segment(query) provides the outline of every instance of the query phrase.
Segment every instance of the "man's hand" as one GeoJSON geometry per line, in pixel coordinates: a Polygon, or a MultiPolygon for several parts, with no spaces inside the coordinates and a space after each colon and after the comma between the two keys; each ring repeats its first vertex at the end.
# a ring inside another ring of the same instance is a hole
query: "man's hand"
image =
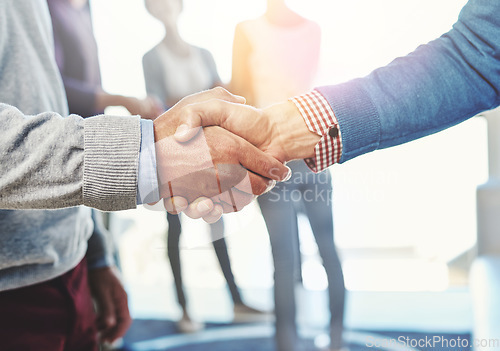
{"type": "MultiPolygon", "coordinates": [[[[157,132],[156,141],[158,180],[160,187],[160,197],[167,198],[182,197],[190,203],[201,197],[212,197],[219,196],[220,203],[226,212],[236,212],[252,201],[255,195],[259,195],[272,188],[277,180],[284,179],[289,172],[288,168],[270,155],[265,153],[241,138],[219,127],[209,127],[204,129],[198,128],[198,134],[188,142],[180,144],[172,136],[163,138],[157,132]]],[[[178,208],[171,212],[179,212],[178,208]]]]}
{"type": "Polygon", "coordinates": [[[180,126],[175,135],[179,143],[192,139],[195,128],[201,126],[219,126],[243,138],[262,150],[271,154],[283,162],[310,157],[314,156],[314,148],[321,137],[309,131],[302,116],[294,104],[289,101],[274,105],[262,110],[249,106],[216,99],[191,105],[187,110],[184,125],[180,126]]]}
{"type": "Polygon", "coordinates": [[[102,343],[107,342],[111,343],[124,335],[130,326],[132,322],[129,312],[127,299],[127,295],[117,274],[115,268],[107,267],[88,271],[88,277],[90,289],[97,308],[97,326],[99,334],[99,338],[102,343]]]}
{"type": "MultiPolygon", "coordinates": [[[[155,129],[161,129],[162,136],[164,137],[173,135],[179,128],[183,129],[192,117],[188,116],[192,110],[190,106],[205,102],[209,102],[214,100],[237,104],[245,104],[246,102],[245,98],[232,94],[222,87],[218,87],[213,89],[208,90],[187,96],[180,100],[175,105],[162,115],[155,121],[155,129]]],[[[189,140],[195,135],[191,131],[189,140]]],[[[199,122],[195,127],[202,126],[199,122]]]]}
{"type": "Polygon", "coordinates": [[[186,142],[192,139],[198,132],[198,127],[219,126],[241,137],[260,149],[271,154],[282,162],[314,156],[314,148],[319,140],[319,136],[309,131],[300,113],[294,104],[288,101],[271,106],[265,109],[259,109],[246,105],[244,98],[232,94],[223,88],[218,87],[213,89],[189,96],[181,100],[171,109],[155,121],[155,129],[160,128],[166,136],[175,135],[177,142],[186,142]]]}
{"type": "Polygon", "coordinates": [[[275,181],[281,181],[289,177],[289,169],[269,154],[265,153],[241,138],[223,129],[216,127],[186,131],[190,136],[188,141],[179,144],[173,135],[194,111],[204,112],[196,105],[205,103],[212,104],[215,100],[238,106],[246,100],[229,93],[220,87],[212,90],[190,96],[182,100],[172,108],[154,121],[158,172],[158,179],[160,186],[160,197],[166,198],[165,206],[169,212],[176,213],[181,212],[191,202],[201,197],[211,198],[216,196],[219,204],[216,208],[208,202],[199,201],[194,203],[209,212],[214,210],[218,213],[222,209],[226,212],[232,212],[240,209],[254,198],[274,186],[275,181]]]}
{"type": "MultiPolygon", "coordinates": [[[[197,131],[195,127],[217,125],[245,139],[260,149],[282,161],[282,162],[314,156],[314,148],[320,139],[318,135],[310,132],[298,110],[292,102],[277,104],[263,110],[258,109],[248,106],[219,99],[213,99],[186,106],[183,125],[178,128],[175,135],[176,140],[182,143],[191,140],[197,131]]],[[[215,198],[201,198],[189,205],[184,200],[183,205],[188,206],[184,212],[191,218],[203,218],[210,223],[219,219],[222,212],[217,203],[221,203],[221,197],[227,199],[229,195],[224,194],[215,198]]],[[[225,212],[231,212],[227,206],[222,206],[225,212]]]]}

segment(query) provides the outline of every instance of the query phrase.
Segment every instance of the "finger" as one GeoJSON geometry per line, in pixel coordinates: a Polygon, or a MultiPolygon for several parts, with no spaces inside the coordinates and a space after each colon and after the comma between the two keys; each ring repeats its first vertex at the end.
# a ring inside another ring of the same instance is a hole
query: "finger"
{"type": "Polygon", "coordinates": [[[186,106],[183,111],[184,123],[183,125],[179,126],[175,134],[175,137],[178,142],[184,142],[189,141],[193,136],[194,138],[196,128],[204,126],[222,126],[230,113],[232,113],[234,108],[228,101],[221,99],[211,99],[204,101],[197,101],[196,103],[186,106]]]}
{"type": "Polygon", "coordinates": [[[184,213],[189,217],[193,219],[198,219],[203,217],[209,215],[214,208],[214,204],[211,199],[204,197],[200,197],[194,201],[185,209],[184,213]]]}
{"type": "Polygon", "coordinates": [[[240,191],[235,187],[223,193],[218,196],[221,205],[222,205],[224,213],[230,213],[237,212],[241,210],[246,206],[252,202],[256,198],[254,195],[240,191]]]}
{"type": "Polygon", "coordinates": [[[242,145],[242,149],[239,154],[239,160],[242,166],[256,174],[266,178],[278,181],[283,181],[288,178],[289,178],[291,171],[287,166],[273,157],[245,141],[242,145]]]}
{"type": "Polygon", "coordinates": [[[215,203],[214,208],[208,215],[204,216],[203,215],[203,220],[209,224],[212,224],[218,221],[222,216],[223,212],[223,208],[221,204],[216,204],[215,203]]]}
{"type": "MultiPolygon", "coordinates": [[[[171,111],[182,109],[181,120],[176,123],[176,127],[178,128],[184,123],[191,129],[202,125],[200,118],[194,117],[192,122],[189,111],[189,106],[213,100],[241,105],[246,102],[245,98],[232,94],[222,87],[218,87],[213,89],[190,95],[181,100],[170,109],[171,111]]],[[[190,140],[190,138],[195,136],[190,134],[186,135],[185,136],[182,130],[183,126],[178,133],[179,135],[179,142],[184,142],[190,140]]],[[[163,114],[161,117],[166,115],[163,114]]]]}
{"type": "Polygon", "coordinates": [[[128,307],[127,295],[122,286],[118,286],[115,288],[120,290],[116,291],[114,295],[116,311],[115,310],[117,322],[114,327],[102,334],[102,338],[104,341],[113,342],[119,338],[124,336],[131,325],[132,321],[128,307]]]}
{"type": "Polygon", "coordinates": [[[257,196],[262,195],[270,191],[275,187],[277,183],[275,180],[271,180],[249,172],[248,182],[242,182],[236,185],[235,188],[243,192],[257,196]]]}
{"type": "MultiPolygon", "coordinates": [[[[205,126],[216,125],[224,128],[224,122],[230,115],[238,112],[241,119],[243,115],[250,113],[256,113],[250,107],[242,108],[241,105],[237,111],[234,110],[236,105],[218,100],[212,100],[202,104],[189,105],[186,109],[185,118],[186,120],[181,130],[175,135],[175,139],[179,142],[184,142],[191,139],[199,126],[205,126]]],[[[290,176],[291,170],[281,162],[275,158],[259,149],[238,135],[240,142],[240,163],[246,168],[264,177],[278,181],[282,181],[290,176]]],[[[251,115],[243,117],[244,119],[251,118],[251,115]]],[[[232,128],[227,128],[232,131],[232,128]]]]}
{"type": "Polygon", "coordinates": [[[224,203],[226,202],[221,202],[221,206],[223,207],[223,213],[226,214],[238,212],[238,211],[242,209],[235,209],[235,208],[232,204],[224,203]]]}
{"type": "Polygon", "coordinates": [[[178,214],[184,211],[189,206],[188,202],[185,198],[177,196],[172,197],[164,199],[164,206],[166,211],[172,214],[178,214]]]}
{"type": "Polygon", "coordinates": [[[254,195],[259,196],[271,190],[275,186],[276,182],[274,180],[262,177],[259,175],[249,172],[247,179],[247,183],[239,183],[236,188],[246,193],[254,195]]]}
{"type": "Polygon", "coordinates": [[[289,172],[286,178],[282,180],[282,182],[286,182],[291,179],[291,178],[293,174],[292,170],[287,165],[287,167],[289,170],[289,172]]]}
{"type": "Polygon", "coordinates": [[[159,201],[153,203],[143,204],[143,207],[149,210],[159,212],[165,212],[166,210],[164,203],[164,201],[159,201]]]}
{"type": "MultiPolygon", "coordinates": [[[[184,123],[190,128],[213,126],[220,126],[230,131],[243,138],[247,132],[247,128],[242,128],[242,120],[246,125],[250,121],[258,121],[262,111],[250,106],[237,103],[223,99],[209,99],[211,100],[201,101],[185,106],[183,115],[184,123]]],[[[265,129],[270,126],[260,126],[265,129]]]]}
{"type": "Polygon", "coordinates": [[[201,129],[200,127],[196,127],[192,128],[190,125],[186,124],[181,124],[176,130],[174,137],[177,142],[182,143],[187,142],[194,138],[199,132],[201,129]]]}
{"type": "Polygon", "coordinates": [[[194,94],[188,96],[179,101],[176,105],[182,107],[195,103],[206,101],[213,99],[217,99],[226,101],[234,103],[245,104],[247,100],[243,97],[231,93],[227,90],[221,87],[215,87],[215,88],[194,94]]]}
{"type": "MultiPolygon", "coordinates": [[[[220,179],[222,191],[225,189],[230,189],[234,187],[240,191],[251,195],[249,196],[257,195],[261,195],[271,190],[275,185],[276,181],[271,179],[265,178],[258,175],[245,169],[245,168],[238,165],[244,172],[244,176],[240,178],[240,182],[234,185],[234,179],[230,177],[221,177],[220,179]]],[[[218,165],[219,174],[231,173],[235,174],[238,169],[235,170],[234,165],[229,165],[232,167],[227,167],[228,165],[218,165]]]]}

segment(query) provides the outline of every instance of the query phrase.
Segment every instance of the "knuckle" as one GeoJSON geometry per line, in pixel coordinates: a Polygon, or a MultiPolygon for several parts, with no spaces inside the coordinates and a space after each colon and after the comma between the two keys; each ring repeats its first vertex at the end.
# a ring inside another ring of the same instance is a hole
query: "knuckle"
{"type": "Polygon", "coordinates": [[[222,87],[218,86],[218,87],[213,88],[213,92],[217,95],[222,96],[228,96],[229,94],[227,90],[222,87]]]}
{"type": "Polygon", "coordinates": [[[187,117],[191,117],[194,113],[194,107],[191,105],[187,105],[182,108],[182,116],[187,117]]]}
{"type": "Polygon", "coordinates": [[[220,98],[223,96],[221,96],[210,99],[208,102],[209,106],[215,111],[215,110],[223,114],[225,110],[226,104],[226,102],[220,98]]]}

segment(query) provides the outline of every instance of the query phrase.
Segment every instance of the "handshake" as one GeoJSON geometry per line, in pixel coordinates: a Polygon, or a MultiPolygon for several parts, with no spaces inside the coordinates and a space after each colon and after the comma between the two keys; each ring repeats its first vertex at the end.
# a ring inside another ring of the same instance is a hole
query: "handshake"
{"type": "Polygon", "coordinates": [[[154,120],[154,130],[159,192],[166,210],[174,215],[184,211],[190,218],[201,218],[210,223],[217,221],[224,213],[237,212],[254,200],[256,196],[263,194],[273,188],[276,182],[289,180],[292,172],[284,163],[291,160],[314,156],[314,148],[320,137],[309,131],[300,113],[292,102],[286,102],[261,110],[245,105],[245,98],[233,95],[221,87],[210,90],[189,96],[180,101],[168,111],[154,120]]]}

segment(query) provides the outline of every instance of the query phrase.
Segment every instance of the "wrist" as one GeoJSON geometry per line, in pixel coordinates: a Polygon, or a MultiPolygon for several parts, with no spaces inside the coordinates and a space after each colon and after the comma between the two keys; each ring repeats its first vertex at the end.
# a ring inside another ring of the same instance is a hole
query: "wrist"
{"type": "Polygon", "coordinates": [[[302,116],[294,103],[290,101],[286,101],[269,107],[264,109],[264,113],[271,122],[271,128],[272,132],[271,139],[273,143],[278,143],[283,151],[284,157],[284,161],[309,158],[315,156],[315,147],[321,137],[310,131],[307,126],[302,116]]]}

